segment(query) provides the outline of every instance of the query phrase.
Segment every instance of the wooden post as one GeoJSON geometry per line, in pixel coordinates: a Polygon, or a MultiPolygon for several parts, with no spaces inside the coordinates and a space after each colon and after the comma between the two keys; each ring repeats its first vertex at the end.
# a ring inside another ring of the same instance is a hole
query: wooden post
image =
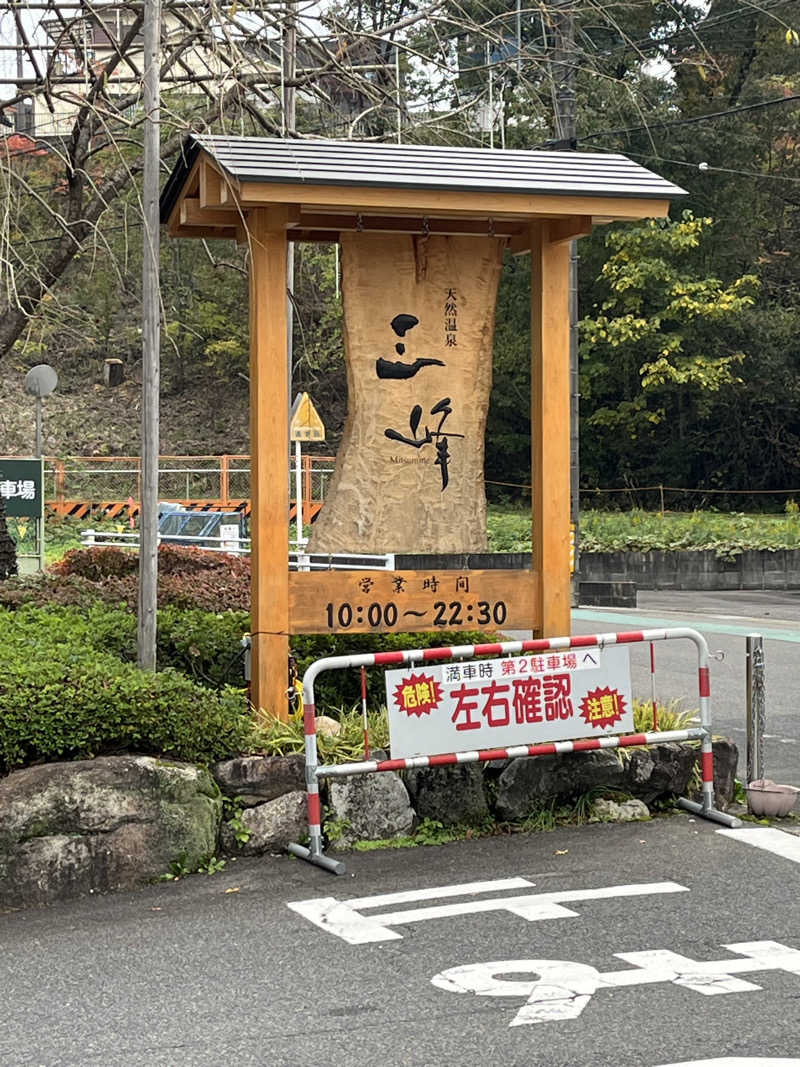
{"type": "Polygon", "coordinates": [[[532,511],[533,567],[542,576],[539,587],[541,636],[565,636],[570,634],[570,384],[569,245],[562,243],[550,243],[548,222],[531,224],[531,383],[532,511]]]}
{"type": "Polygon", "coordinates": [[[289,716],[286,692],[288,683],[289,619],[288,526],[287,514],[288,488],[287,450],[289,417],[287,359],[286,271],[287,267],[286,210],[280,207],[251,210],[248,217],[250,245],[250,355],[251,555],[251,700],[258,715],[268,714],[285,720],[289,716]]]}

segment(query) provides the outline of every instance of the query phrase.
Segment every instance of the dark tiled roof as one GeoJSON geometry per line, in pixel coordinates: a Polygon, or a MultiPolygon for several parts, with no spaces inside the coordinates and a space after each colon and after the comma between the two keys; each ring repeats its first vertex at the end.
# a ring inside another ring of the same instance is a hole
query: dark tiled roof
{"type": "Polygon", "coordinates": [[[620,154],[479,149],[443,146],[382,144],[354,141],[308,140],[200,135],[189,135],[183,153],[166,184],[161,197],[162,220],[169,216],[189,171],[201,148],[228,174],[237,181],[480,192],[661,199],[684,195],[686,191],[620,154]]]}

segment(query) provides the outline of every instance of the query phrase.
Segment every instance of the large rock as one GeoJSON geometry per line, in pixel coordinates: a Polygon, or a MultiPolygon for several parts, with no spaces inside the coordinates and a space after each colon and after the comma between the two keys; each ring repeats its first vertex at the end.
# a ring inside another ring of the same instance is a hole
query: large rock
{"type": "Polygon", "coordinates": [[[647,805],[639,799],[630,799],[621,803],[609,799],[601,798],[594,802],[591,821],[611,821],[624,822],[648,819],[650,815],[647,805]]]}
{"type": "Polygon", "coordinates": [[[213,766],[212,772],[217,783],[226,796],[237,799],[245,806],[254,806],[295,791],[305,789],[305,756],[299,753],[285,756],[266,757],[260,756],[246,756],[223,761],[213,766]]]}
{"type": "MultiPolygon", "coordinates": [[[[738,748],[732,740],[723,738],[712,741],[714,781],[715,806],[720,810],[725,810],[732,802],[734,798],[736,774],[738,759],[738,748]]],[[[698,801],[702,799],[701,791],[695,791],[692,798],[698,801]]],[[[695,761],[699,763],[700,757],[699,749],[694,749],[695,761]]]]}
{"type": "Polygon", "coordinates": [[[294,791],[242,811],[238,821],[249,834],[247,842],[237,843],[236,830],[229,822],[223,822],[220,837],[222,847],[228,854],[251,855],[283,851],[290,842],[295,842],[308,833],[306,795],[305,791],[294,791]]]}
{"type": "Polygon", "coordinates": [[[398,837],[410,833],[414,823],[414,813],[410,805],[408,791],[398,776],[390,771],[380,773],[330,779],[328,786],[330,814],[329,820],[335,832],[329,834],[331,847],[348,848],[360,840],[377,840],[398,837]]]}
{"type": "Polygon", "coordinates": [[[476,824],[485,820],[489,813],[484,784],[484,772],[480,764],[468,763],[449,766],[417,768],[405,772],[404,779],[413,806],[420,819],[427,818],[439,821],[443,824],[476,824]]]}
{"type": "Polygon", "coordinates": [[[193,766],[144,757],[126,756],[36,766],[14,773],[0,781],[0,905],[14,907],[46,904],[88,893],[135,886],[167,873],[173,860],[191,871],[214,853],[221,814],[221,795],[208,771],[193,766]]]}
{"type": "Polygon", "coordinates": [[[558,756],[546,756],[513,759],[500,776],[495,807],[497,816],[501,819],[511,821],[523,819],[543,800],[577,797],[591,789],[600,787],[619,788],[623,778],[623,767],[612,750],[602,750],[558,756]]]}
{"type": "Polygon", "coordinates": [[[670,742],[643,749],[629,749],[623,757],[624,776],[620,789],[648,803],[660,797],[686,795],[697,754],[697,749],[679,742],[670,742]]]}

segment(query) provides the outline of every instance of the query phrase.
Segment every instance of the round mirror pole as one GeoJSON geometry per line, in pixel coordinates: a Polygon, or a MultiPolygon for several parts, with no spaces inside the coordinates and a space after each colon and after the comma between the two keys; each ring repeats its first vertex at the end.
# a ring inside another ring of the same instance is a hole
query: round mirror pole
{"type": "MultiPolygon", "coordinates": [[[[39,364],[29,370],[25,377],[24,388],[26,392],[34,397],[36,402],[35,413],[35,455],[42,465],[40,484],[44,494],[44,478],[42,448],[42,402],[43,398],[50,395],[58,384],[58,377],[54,368],[47,364],[39,364]]],[[[44,506],[42,502],[41,514],[37,522],[37,531],[39,562],[39,569],[43,572],[45,564],[45,553],[44,506]]]]}

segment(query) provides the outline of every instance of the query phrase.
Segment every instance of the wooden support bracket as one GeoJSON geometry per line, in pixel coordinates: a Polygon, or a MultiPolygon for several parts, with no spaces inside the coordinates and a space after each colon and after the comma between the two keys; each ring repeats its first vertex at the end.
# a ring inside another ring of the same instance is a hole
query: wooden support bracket
{"type": "Polygon", "coordinates": [[[569,242],[592,233],[592,217],[582,215],[558,220],[551,220],[547,227],[547,238],[550,244],[554,245],[569,242]]]}

